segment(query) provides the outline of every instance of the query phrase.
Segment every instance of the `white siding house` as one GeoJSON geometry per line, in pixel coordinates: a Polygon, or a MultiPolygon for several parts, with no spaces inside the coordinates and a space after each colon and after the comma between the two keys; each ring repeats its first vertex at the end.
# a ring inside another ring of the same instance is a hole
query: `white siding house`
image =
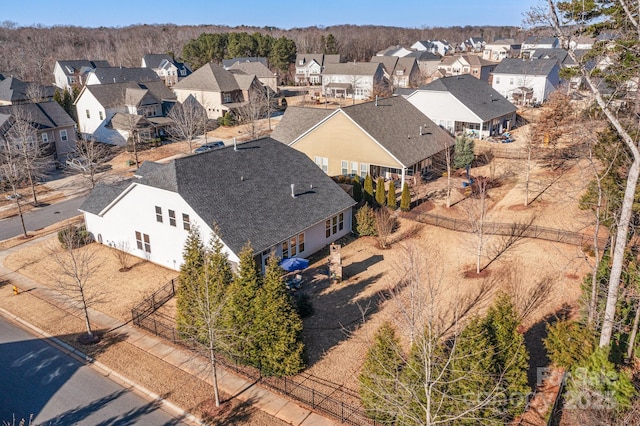
{"type": "Polygon", "coordinates": [[[548,59],[528,60],[513,58],[506,58],[493,71],[492,87],[503,96],[515,104],[534,104],[546,101],[550,93],[556,90],[560,83],[559,73],[560,67],[556,59],[548,59]]]}

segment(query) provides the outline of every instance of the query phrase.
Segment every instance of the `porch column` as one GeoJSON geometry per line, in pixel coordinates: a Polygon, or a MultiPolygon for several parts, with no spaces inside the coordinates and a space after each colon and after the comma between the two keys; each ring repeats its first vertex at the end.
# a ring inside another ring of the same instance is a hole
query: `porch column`
{"type": "Polygon", "coordinates": [[[405,179],[406,169],[405,167],[402,167],[401,172],[401,191],[403,187],[404,188],[405,179]]]}

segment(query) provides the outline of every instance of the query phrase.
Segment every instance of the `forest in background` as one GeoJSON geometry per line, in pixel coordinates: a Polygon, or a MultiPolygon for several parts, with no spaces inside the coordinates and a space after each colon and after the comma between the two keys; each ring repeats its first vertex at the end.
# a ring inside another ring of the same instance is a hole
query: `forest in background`
{"type": "Polygon", "coordinates": [[[445,39],[452,43],[459,43],[471,37],[483,37],[487,42],[499,38],[523,39],[520,28],[511,26],[483,26],[408,28],[377,26],[340,25],[336,26],[295,28],[286,30],[273,27],[252,27],[244,26],[232,27],[217,25],[179,26],[170,24],[138,25],[122,27],[106,27],[90,28],[75,26],[36,26],[20,27],[9,20],[0,24],[0,71],[9,74],[14,73],[23,80],[52,84],[54,64],[58,60],[73,60],[77,59],[106,60],[113,66],[140,67],[143,55],[151,53],[171,53],[179,60],[185,44],[203,33],[256,32],[276,38],[285,37],[295,42],[298,53],[322,53],[324,39],[331,33],[335,38],[337,49],[344,61],[368,61],[378,51],[394,45],[409,46],[418,40],[445,39]]]}

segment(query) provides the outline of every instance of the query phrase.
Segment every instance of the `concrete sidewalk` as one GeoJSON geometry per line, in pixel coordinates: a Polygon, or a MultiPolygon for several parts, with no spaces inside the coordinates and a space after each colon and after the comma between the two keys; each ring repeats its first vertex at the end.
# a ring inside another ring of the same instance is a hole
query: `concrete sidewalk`
{"type": "MultiPolygon", "coordinates": [[[[211,382],[209,362],[187,350],[167,343],[162,339],[147,333],[129,323],[124,323],[99,311],[90,308],[90,319],[96,329],[108,329],[123,336],[127,342],[168,363],[210,384],[211,382]]],[[[242,401],[251,400],[251,403],[261,410],[292,425],[308,426],[325,425],[335,425],[339,424],[292,402],[287,399],[218,367],[218,384],[221,391],[242,401]]],[[[0,252],[0,275],[9,280],[20,289],[27,290],[33,295],[77,316],[82,317],[82,309],[66,296],[56,291],[4,266],[4,261],[9,254],[51,237],[48,235],[0,252]]],[[[140,393],[146,395],[157,400],[157,396],[125,378],[121,379],[140,393]]],[[[30,326],[38,334],[44,333],[36,327],[30,326]]],[[[78,356],[88,359],[86,355],[75,352],[78,356]]],[[[178,408],[168,403],[169,408],[174,410],[178,408]]],[[[24,325],[31,326],[23,321],[18,321],[24,325]]]]}

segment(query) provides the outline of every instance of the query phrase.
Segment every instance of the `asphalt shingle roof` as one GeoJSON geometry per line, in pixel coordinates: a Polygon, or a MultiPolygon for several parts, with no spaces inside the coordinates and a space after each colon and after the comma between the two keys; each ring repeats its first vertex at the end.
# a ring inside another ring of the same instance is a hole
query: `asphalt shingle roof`
{"type": "MultiPolygon", "coordinates": [[[[219,237],[233,252],[238,253],[249,240],[255,252],[261,252],[309,227],[322,221],[355,204],[354,200],[304,154],[270,138],[263,138],[232,147],[224,148],[173,160],[166,164],[141,167],[136,174],[142,176],[134,182],[178,193],[210,227],[214,222],[219,228],[219,237]],[[295,199],[291,194],[291,184],[295,184],[295,199]]],[[[96,186],[80,209],[95,214],[116,197],[117,188],[104,189],[96,186]]]]}
{"type": "Polygon", "coordinates": [[[114,183],[97,185],[90,193],[80,207],[79,210],[97,215],[107,206],[117,198],[135,179],[132,178],[114,183]]]}
{"type": "Polygon", "coordinates": [[[323,70],[323,74],[328,75],[328,74],[343,75],[360,75],[373,76],[382,65],[378,63],[366,62],[350,62],[348,63],[341,63],[327,64],[323,70]]]}
{"type": "Polygon", "coordinates": [[[274,73],[267,67],[263,64],[259,62],[235,62],[229,69],[238,69],[242,71],[247,74],[252,74],[259,78],[274,78],[274,73]]]}
{"type": "Polygon", "coordinates": [[[104,68],[97,68],[91,72],[97,77],[100,84],[121,83],[133,82],[137,83],[139,82],[160,80],[160,77],[150,68],[136,68],[106,67],[104,68]]]}
{"type": "Polygon", "coordinates": [[[174,89],[193,90],[200,90],[218,92],[229,92],[241,89],[240,88],[233,74],[218,64],[211,63],[207,63],[195,71],[190,75],[177,83],[173,87],[174,89]]]}
{"type": "Polygon", "coordinates": [[[288,145],[305,132],[333,113],[333,110],[314,108],[309,108],[290,106],[286,110],[280,121],[275,128],[271,135],[272,138],[288,145]]]}
{"type": "Polygon", "coordinates": [[[549,75],[552,70],[557,64],[557,59],[545,59],[529,60],[514,58],[505,58],[498,64],[494,70],[494,74],[500,74],[531,75],[544,76],[549,75]]]}
{"type": "Polygon", "coordinates": [[[443,150],[445,146],[450,146],[454,144],[454,139],[402,96],[397,96],[341,108],[344,113],[353,120],[405,166],[410,166],[443,150]]]}
{"type": "Polygon", "coordinates": [[[108,61],[104,60],[95,60],[95,61],[83,59],[84,60],[61,60],[57,61],[61,68],[66,74],[71,75],[75,72],[79,72],[83,67],[91,69],[99,68],[104,67],[111,67],[108,61]]]}
{"type": "Polygon", "coordinates": [[[263,64],[266,68],[268,65],[267,58],[263,57],[238,57],[230,59],[223,59],[222,64],[224,68],[228,68],[232,66],[237,63],[248,63],[257,62],[263,64]]]}
{"type": "Polygon", "coordinates": [[[0,100],[13,103],[14,102],[22,102],[30,100],[29,92],[32,87],[34,87],[34,92],[39,91],[38,95],[42,95],[45,99],[54,97],[55,87],[51,86],[42,86],[36,83],[24,82],[14,77],[10,77],[0,81],[0,100]]]}
{"type": "Polygon", "coordinates": [[[135,83],[136,82],[116,83],[86,86],[84,90],[89,91],[100,103],[104,108],[109,108],[127,105],[127,101],[132,101],[133,99],[127,97],[127,93],[142,93],[141,91],[147,91],[160,101],[165,100],[175,100],[176,98],[172,91],[166,87],[162,81],[155,82],[135,83]]]}
{"type": "Polygon", "coordinates": [[[14,105],[0,106],[0,114],[12,115],[16,109],[24,113],[27,118],[39,129],[56,128],[74,126],[75,122],[57,102],[52,101],[37,103],[27,103],[14,105]]]}
{"type": "Polygon", "coordinates": [[[475,114],[482,119],[486,121],[498,117],[515,112],[516,107],[488,84],[470,75],[462,75],[458,76],[443,77],[419,88],[420,91],[430,91],[449,92],[475,114]]]}

